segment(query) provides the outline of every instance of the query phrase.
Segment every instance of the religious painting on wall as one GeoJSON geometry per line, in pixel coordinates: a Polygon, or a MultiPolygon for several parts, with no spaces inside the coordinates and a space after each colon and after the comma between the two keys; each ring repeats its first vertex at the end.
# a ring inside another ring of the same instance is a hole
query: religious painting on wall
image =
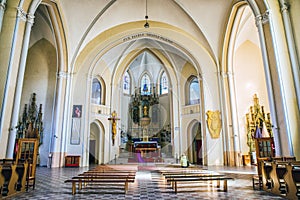
{"type": "Polygon", "coordinates": [[[82,112],[82,105],[73,105],[72,117],[75,118],[81,118],[82,112]]]}

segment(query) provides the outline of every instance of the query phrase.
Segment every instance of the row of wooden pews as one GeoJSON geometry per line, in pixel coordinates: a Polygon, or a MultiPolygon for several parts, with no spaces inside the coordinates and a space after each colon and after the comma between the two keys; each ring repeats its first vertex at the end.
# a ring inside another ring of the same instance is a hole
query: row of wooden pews
{"type": "Polygon", "coordinates": [[[73,177],[71,179],[65,180],[65,183],[72,183],[72,195],[76,195],[76,185],[78,185],[78,190],[82,190],[84,188],[88,189],[87,185],[91,185],[96,187],[94,189],[100,190],[101,188],[97,186],[105,184],[107,186],[117,186],[117,188],[124,190],[125,195],[128,191],[129,185],[129,183],[134,183],[135,180],[136,170],[120,170],[110,167],[106,165],[99,165],[99,166],[84,172],[73,177]],[[122,185],[122,187],[119,186],[122,185]]]}
{"type": "Polygon", "coordinates": [[[27,184],[27,179],[28,163],[26,162],[21,163],[21,162],[17,163],[13,162],[15,161],[11,159],[3,159],[1,160],[0,161],[0,198],[12,195],[18,192],[27,190],[28,189],[27,184]]]}
{"type": "Polygon", "coordinates": [[[178,184],[181,183],[191,183],[191,185],[188,185],[189,188],[203,186],[203,182],[206,186],[213,186],[216,181],[216,183],[217,188],[221,188],[221,182],[223,182],[223,191],[226,192],[228,191],[228,187],[227,182],[229,180],[233,180],[233,178],[229,177],[225,176],[227,175],[217,173],[212,171],[197,169],[190,169],[186,168],[188,169],[165,170],[160,170],[160,172],[164,177],[167,183],[170,184],[175,193],[177,193],[179,188],[178,184]],[[202,183],[202,185],[200,184],[194,184],[197,183],[202,183]]]}
{"type": "Polygon", "coordinates": [[[300,199],[300,161],[263,161],[261,162],[262,174],[262,186],[263,190],[282,196],[288,199],[300,199]]]}

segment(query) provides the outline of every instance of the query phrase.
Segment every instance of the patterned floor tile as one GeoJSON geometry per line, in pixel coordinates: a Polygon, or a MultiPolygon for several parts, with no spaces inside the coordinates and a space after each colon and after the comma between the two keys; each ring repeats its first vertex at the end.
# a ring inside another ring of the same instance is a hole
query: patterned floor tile
{"type": "Polygon", "coordinates": [[[218,199],[223,200],[227,199],[240,200],[254,200],[258,199],[262,200],[279,199],[284,199],[281,197],[273,195],[264,191],[253,190],[251,177],[254,172],[252,168],[237,167],[233,168],[227,167],[210,167],[209,170],[219,171],[220,172],[225,173],[229,176],[234,178],[234,180],[228,182],[228,192],[223,192],[219,191],[214,187],[206,187],[208,186],[199,187],[194,190],[191,188],[180,188],[178,193],[176,195],[171,187],[167,184],[162,176],[157,172],[153,166],[147,169],[148,168],[144,166],[139,168],[141,171],[136,172],[136,178],[135,182],[129,184],[129,190],[127,194],[122,194],[122,185],[115,188],[107,186],[103,186],[95,185],[83,190],[75,195],[71,195],[71,183],[64,183],[65,180],[77,175],[82,172],[88,170],[88,168],[52,168],[52,169],[40,167],[37,168],[37,177],[35,190],[30,190],[27,192],[20,193],[4,199],[21,199],[58,200],[74,200],[80,199],[84,200],[88,199],[127,200],[152,200],[156,199],[173,200],[195,200],[200,199],[209,200],[218,199]]]}

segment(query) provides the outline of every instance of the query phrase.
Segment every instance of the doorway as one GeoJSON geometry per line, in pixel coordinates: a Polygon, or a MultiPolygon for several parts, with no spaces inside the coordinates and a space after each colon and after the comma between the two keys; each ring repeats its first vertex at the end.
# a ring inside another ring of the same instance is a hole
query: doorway
{"type": "Polygon", "coordinates": [[[95,157],[96,153],[96,140],[90,140],[89,149],[89,164],[96,164],[97,162],[97,158],[95,157]]]}
{"type": "Polygon", "coordinates": [[[192,134],[191,132],[192,140],[192,159],[193,163],[199,165],[203,165],[203,154],[202,149],[203,144],[202,137],[201,128],[201,124],[202,123],[198,122],[194,124],[192,128],[192,134]]]}
{"type": "Polygon", "coordinates": [[[94,122],[90,124],[90,132],[89,149],[89,164],[98,164],[100,159],[99,158],[100,154],[99,150],[100,152],[100,129],[97,123],[94,122]]]}

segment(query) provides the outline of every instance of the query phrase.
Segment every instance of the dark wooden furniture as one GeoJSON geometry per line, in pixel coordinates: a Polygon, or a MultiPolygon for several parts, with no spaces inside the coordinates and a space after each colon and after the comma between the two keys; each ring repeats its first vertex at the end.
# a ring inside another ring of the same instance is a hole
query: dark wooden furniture
{"type": "Polygon", "coordinates": [[[192,183],[192,187],[198,186],[194,183],[201,182],[206,182],[210,184],[213,180],[217,182],[217,188],[220,188],[221,182],[222,180],[223,184],[223,191],[226,192],[228,191],[227,181],[229,180],[233,180],[233,178],[225,176],[226,175],[214,172],[210,172],[199,170],[177,170],[169,171],[160,170],[160,172],[164,177],[167,182],[171,184],[172,190],[173,188],[175,193],[179,192],[178,191],[178,183],[184,182],[185,184],[188,183],[192,183]]]}
{"type": "Polygon", "coordinates": [[[78,155],[69,155],[65,157],[65,167],[79,167],[80,165],[80,156],[78,155]]]}
{"type": "Polygon", "coordinates": [[[186,176],[178,177],[180,176],[169,177],[166,182],[170,182],[173,189],[176,194],[178,192],[178,188],[177,184],[181,182],[193,182],[191,183],[200,182],[208,182],[217,181],[217,188],[220,188],[220,182],[223,181],[223,191],[226,192],[228,191],[227,180],[233,180],[233,178],[219,175],[205,175],[201,176],[186,176]]]}
{"type": "Polygon", "coordinates": [[[72,184],[72,195],[75,195],[76,193],[76,183],[78,183],[78,190],[81,190],[82,188],[82,184],[86,185],[88,184],[99,183],[114,184],[118,184],[123,183],[124,185],[124,193],[126,194],[128,190],[128,183],[131,183],[135,181],[133,179],[129,179],[125,178],[123,179],[118,176],[114,176],[116,177],[112,177],[103,179],[92,178],[94,179],[88,178],[69,179],[64,182],[67,183],[71,182],[72,184]]]}
{"type": "MultiPolygon", "coordinates": [[[[133,183],[135,180],[135,175],[136,171],[129,171],[115,170],[104,165],[103,167],[102,165],[87,171],[77,176],[72,177],[72,179],[65,180],[65,183],[72,183],[72,195],[76,195],[76,184],[78,184],[78,190],[82,190],[84,185],[85,186],[92,184],[94,186],[101,184],[106,184],[106,186],[115,186],[120,189],[124,189],[124,193],[126,194],[128,190],[129,184],[129,183],[133,183]],[[123,184],[123,187],[119,187],[122,186],[123,184]]],[[[98,188],[101,189],[101,187],[98,188]]]]}
{"type": "Polygon", "coordinates": [[[29,187],[32,187],[34,190],[35,188],[36,171],[37,159],[38,151],[39,139],[37,138],[25,138],[21,139],[18,139],[18,149],[16,159],[16,163],[21,163],[28,162],[27,176],[26,181],[26,191],[28,191],[29,187]]]}
{"type": "Polygon", "coordinates": [[[273,137],[268,137],[270,138],[257,138],[255,139],[256,149],[256,154],[257,158],[268,158],[275,157],[275,150],[274,141],[273,137]]]}
{"type": "Polygon", "coordinates": [[[262,162],[271,160],[275,158],[275,150],[274,141],[273,137],[270,137],[266,138],[255,138],[256,155],[257,163],[257,170],[258,174],[252,177],[253,185],[253,189],[255,189],[257,185],[259,189],[262,189],[263,188],[262,181],[262,162]]]}

